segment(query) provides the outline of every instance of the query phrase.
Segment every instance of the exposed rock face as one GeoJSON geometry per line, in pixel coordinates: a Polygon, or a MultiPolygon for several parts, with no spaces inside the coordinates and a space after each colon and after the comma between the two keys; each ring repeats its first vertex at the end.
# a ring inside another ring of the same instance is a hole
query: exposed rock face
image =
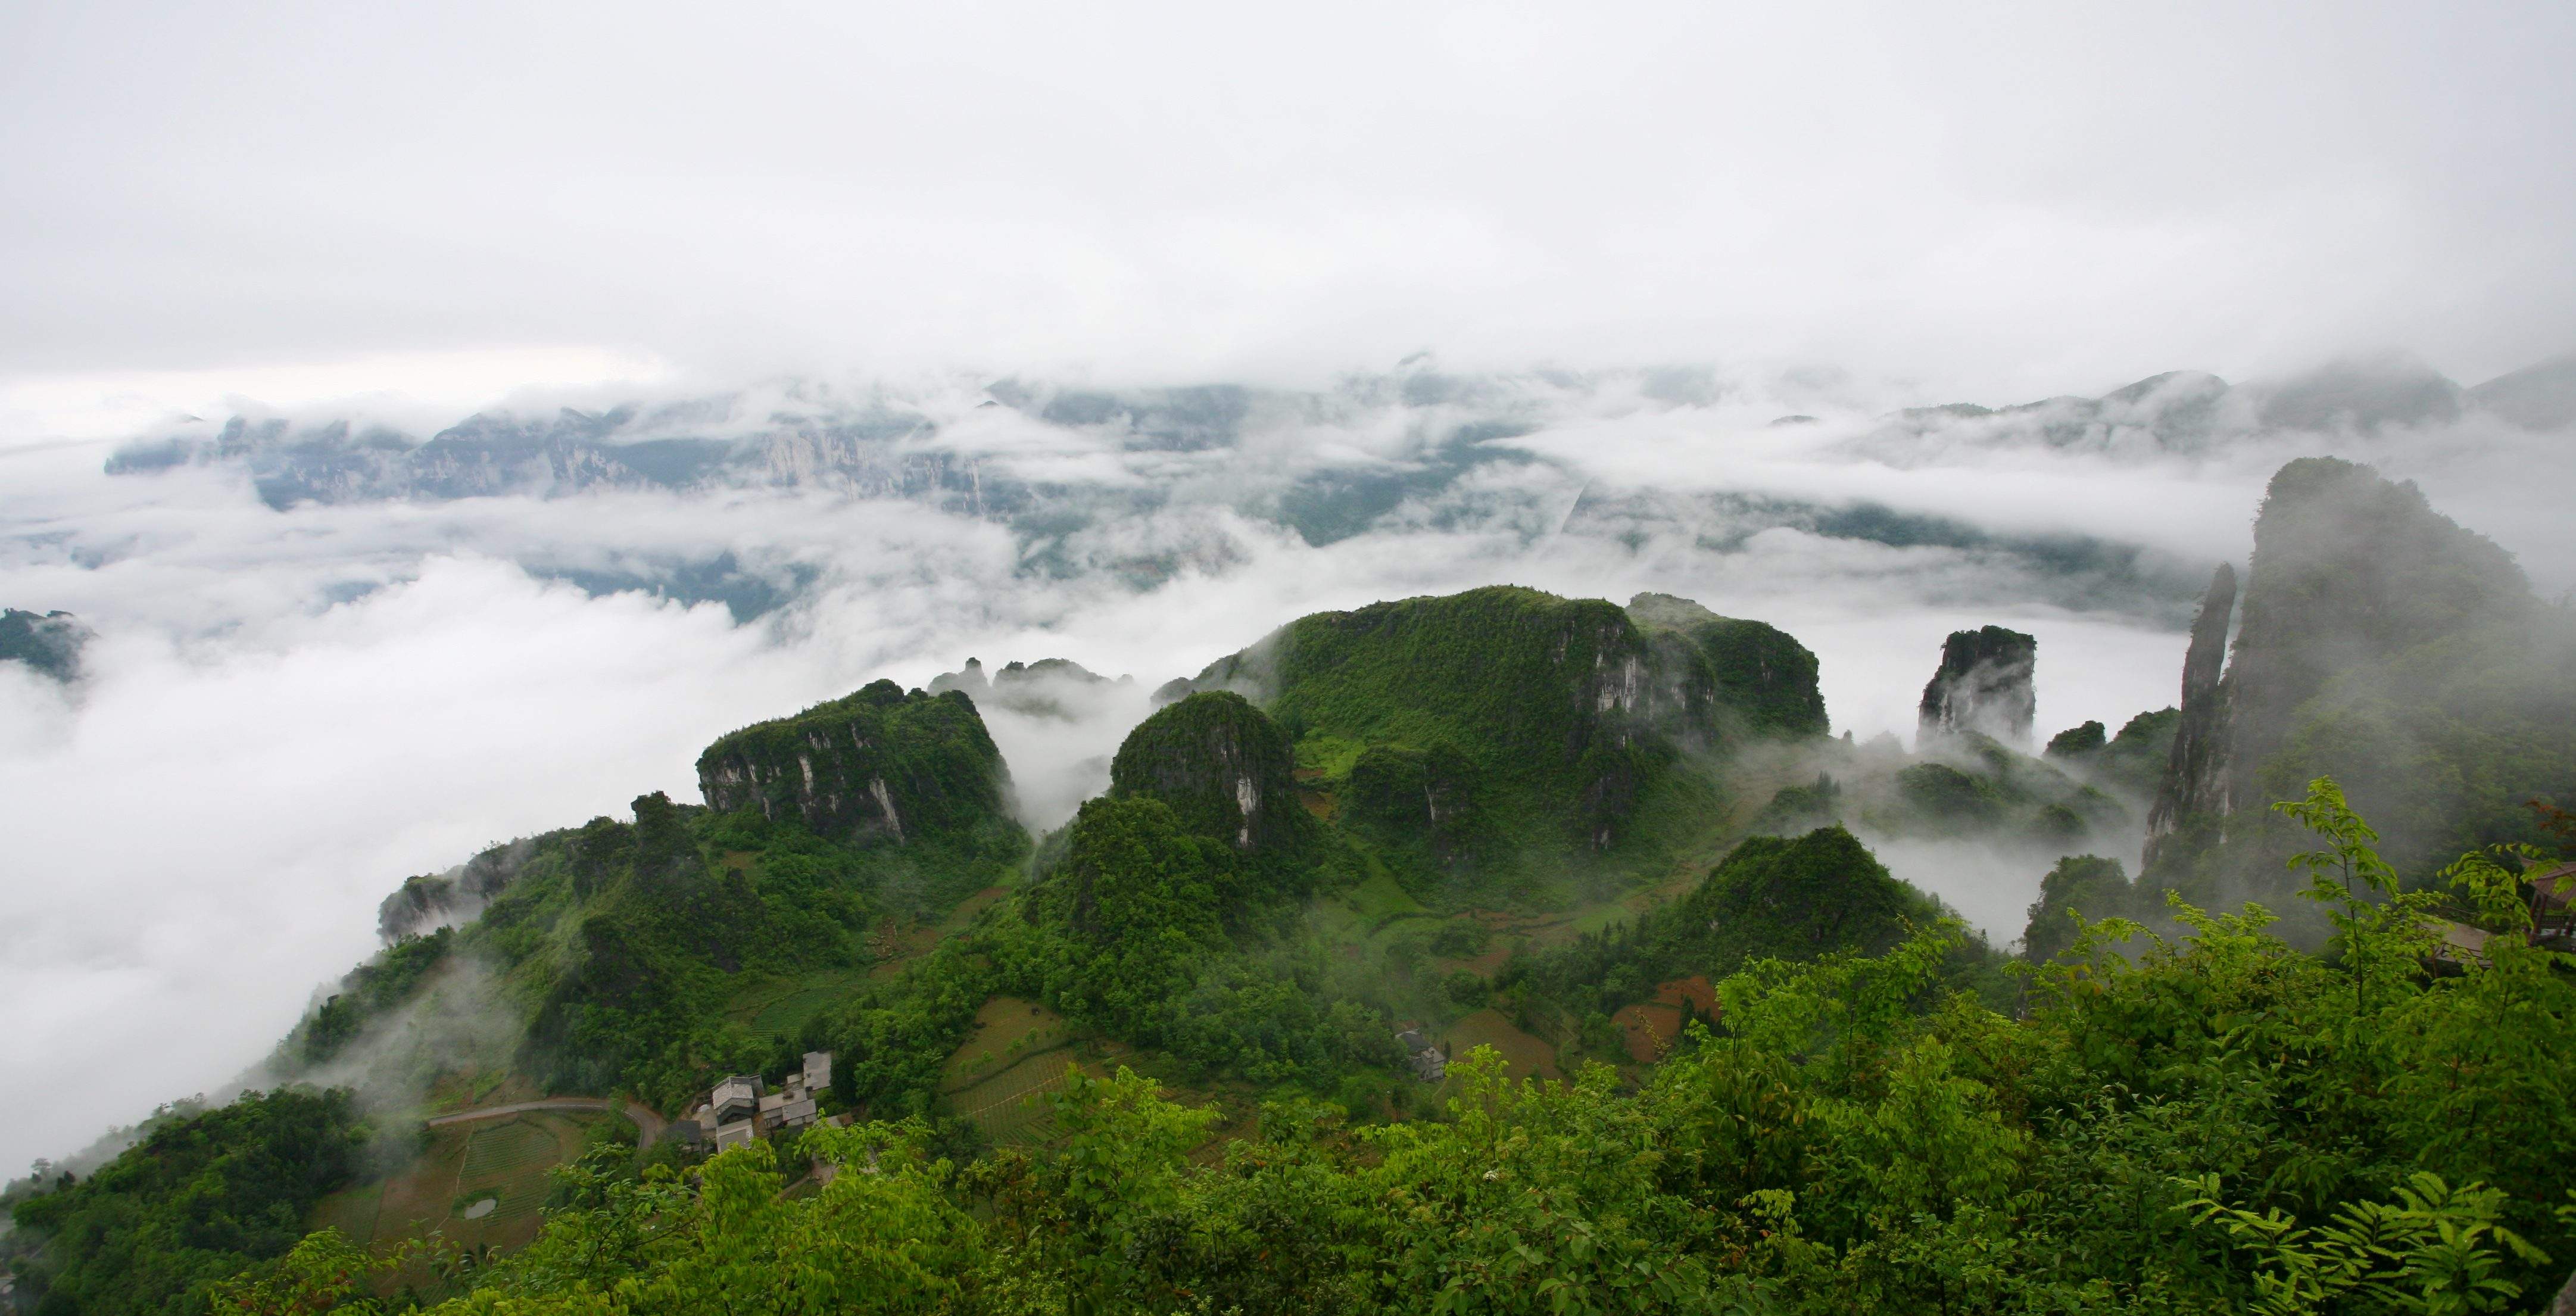
{"type": "Polygon", "coordinates": [[[56,611],[41,613],[11,608],[0,612],[0,662],[17,661],[58,682],[68,682],[79,676],[80,654],[92,633],[68,612],[56,611]]]}
{"type": "Polygon", "coordinates": [[[908,844],[973,829],[1006,815],[1008,773],[971,699],[961,693],[907,692],[882,679],[843,699],[816,706],[791,718],[756,724],[715,741],[697,763],[701,788],[708,807],[724,813],[755,807],[774,820],[794,818],[818,835],[849,842],[908,844]]]}
{"type": "Polygon", "coordinates": [[[1240,852],[1290,853],[1307,845],[1315,826],[1300,802],[1294,774],[1294,755],[1286,734],[1248,700],[1228,691],[1198,693],[1162,709],[1131,731],[1112,762],[1112,796],[1146,795],[1168,804],[1190,830],[1227,843],[1240,852]]]}
{"type": "Polygon", "coordinates": [[[2216,570],[2192,629],[2181,681],[2181,714],[2163,782],[2149,816],[2146,844],[2147,863],[2152,865],[2163,842],[2190,817],[2225,813],[2227,702],[2221,679],[2231,619],[2238,588],[2234,566],[2222,563],[2216,570]]]}
{"type": "Polygon", "coordinates": [[[2563,611],[2540,606],[2510,554],[2433,510],[2419,490],[2338,458],[2289,462],[2272,479],[2258,521],[2232,651],[2219,675],[2231,573],[2212,581],[2186,660],[2183,718],[2151,822],[2147,877],[2199,899],[2275,898],[2281,854],[2297,840],[2263,810],[2274,801],[2296,797],[2315,776],[2332,775],[2381,834],[2381,852],[2404,872],[2422,872],[2474,845],[2518,838],[2521,799],[2563,789],[2576,755],[2576,626],[2563,611]]]}
{"type": "Polygon", "coordinates": [[[1655,656],[1672,681],[1693,692],[1704,690],[1721,712],[1717,715],[1732,728],[1757,734],[1791,737],[1825,735],[1829,729],[1815,655],[1787,633],[1760,621],[1721,617],[1693,601],[1668,595],[1643,593],[1630,600],[1627,612],[1655,643],[1655,656]],[[1678,651],[1670,640],[1684,643],[1678,651]]]}
{"type": "Polygon", "coordinates": [[[2035,637],[1990,624],[1978,630],[1953,632],[1944,643],[1940,666],[1924,691],[1919,710],[1918,743],[1948,735],[1976,733],[2015,744],[2029,741],[2035,711],[2034,677],[2036,650],[2035,637]]]}
{"type": "Polygon", "coordinates": [[[389,944],[407,936],[467,921],[516,880],[528,859],[535,854],[539,838],[526,838],[485,850],[464,864],[442,874],[413,876],[379,905],[379,936],[389,944]]]}

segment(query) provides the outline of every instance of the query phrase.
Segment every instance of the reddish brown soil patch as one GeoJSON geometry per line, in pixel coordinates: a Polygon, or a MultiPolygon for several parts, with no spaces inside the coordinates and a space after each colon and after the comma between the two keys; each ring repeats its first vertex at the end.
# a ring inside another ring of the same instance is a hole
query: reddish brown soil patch
{"type": "Polygon", "coordinates": [[[1718,1009],[1712,983],[1704,976],[1695,976],[1659,984],[1653,1001],[1629,1005],[1613,1015],[1613,1022],[1619,1027],[1624,1048],[1635,1062],[1648,1065],[1661,1059],[1681,1033],[1686,1018],[1715,1019],[1718,1009]]]}

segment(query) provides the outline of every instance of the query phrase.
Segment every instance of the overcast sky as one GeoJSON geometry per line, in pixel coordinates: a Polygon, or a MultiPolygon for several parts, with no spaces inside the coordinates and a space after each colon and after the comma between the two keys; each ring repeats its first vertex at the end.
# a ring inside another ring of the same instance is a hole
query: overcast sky
{"type": "MultiPolygon", "coordinates": [[[[1232,548],[1151,591],[1031,578],[999,526],[809,492],[265,508],[239,470],[105,477],[104,441],[241,401],[319,409],[352,394],[428,433],[495,399],[685,391],[780,375],[1308,384],[1431,349],[1454,370],[1712,363],[1730,380],[1816,379],[1841,409],[2098,392],[2168,368],[2260,377],[2350,352],[2409,351],[2468,384],[2576,347],[2576,5],[2098,5],[1146,6],[146,5],[18,0],[0,21],[0,605],[72,608],[101,630],[73,691],[0,664],[0,1091],[78,1072],[86,1098],[0,1124],[0,1175],[241,1072],[373,941],[374,904],[407,874],[445,869],[488,841],[579,821],[657,787],[687,797],[707,738],[889,673],[916,682],[959,661],[1067,656],[1159,683],[1310,609],[1509,580],[1581,595],[1667,589],[1786,626],[1819,651],[1837,728],[1902,731],[1946,630],[2000,620],[2042,636],[2042,732],[2170,702],[2183,640],[2168,619],[2056,606],[1978,554],[1768,533],[1721,554],[1681,528],[1642,539],[1433,530],[1434,517],[1316,548],[1208,502],[1110,529],[1232,548]],[[775,628],[633,594],[593,597],[522,570],[528,559],[659,546],[818,564],[820,592],[775,628]]],[[[1724,407],[1576,415],[1522,442],[1557,465],[1492,467],[1498,503],[1608,486],[1886,501],[2011,532],[2095,532],[2194,564],[2241,555],[2273,447],[2133,466],[2051,449],[1889,463],[1769,428],[1760,388],[1724,407]]],[[[2455,432],[2298,438],[2377,461],[2518,552],[2553,595],[2570,587],[2569,444],[2473,417],[2455,432]]],[[[1112,717],[1077,734],[996,728],[1059,813],[1125,725],[1112,717]]],[[[1939,889],[2008,939],[2036,870],[1939,889]]]]}
{"type": "Polygon", "coordinates": [[[471,404],[510,385],[672,371],[719,376],[802,368],[1079,367],[1106,376],[1281,378],[1384,364],[1427,345],[1457,363],[1813,360],[1984,401],[2107,387],[2168,367],[2255,374],[2351,349],[2408,348],[2469,383],[2576,345],[2576,5],[1860,5],[1254,6],[34,3],[0,6],[0,382],[41,396],[189,398],[248,383],[272,401],[391,385],[471,404]]]}

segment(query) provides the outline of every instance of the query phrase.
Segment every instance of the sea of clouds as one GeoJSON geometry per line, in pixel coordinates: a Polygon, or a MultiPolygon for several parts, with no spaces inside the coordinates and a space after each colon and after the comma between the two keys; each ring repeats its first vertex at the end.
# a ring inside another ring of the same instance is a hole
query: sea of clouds
{"type": "MultiPolygon", "coordinates": [[[[0,1166],[64,1153],[176,1096],[219,1089],[262,1057],[325,984],[375,949],[375,905],[407,875],[445,870],[487,844],[612,813],[652,789],[696,800],[695,754],[716,735],[890,677],[915,686],[963,663],[1063,658],[1136,683],[1067,699],[1071,718],[989,711],[1031,827],[1053,827],[1106,781],[1106,757],[1147,707],[1144,694],[1307,612],[1504,582],[1618,601],[1652,589],[1783,626],[1817,653],[1834,730],[1911,737],[1916,701],[1947,631],[1997,622],[2038,636],[2038,734],[2172,704],[2190,609],[2215,562],[2245,560],[2264,481],[2289,456],[2338,452],[2422,483],[2437,507],[2513,549],[2552,599],[2576,585],[2570,444],[2475,414],[2429,426],[2240,434],[2203,450],[2049,442],[1963,427],[1892,441],[1876,414],[1783,380],[1722,378],[1677,396],[1639,374],[1568,380],[1532,375],[1423,406],[1365,391],[1351,405],[1301,409],[1197,449],[1142,443],[1123,419],[1054,424],[957,379],[891,386],[932,424],[901,443],[964,457],[1088,511],[1048,526],[813,482],[266,506],[237,463],[109,477],[106,440],[0,447],[0,605],[75,612],[97,635],[68,687],[0,663],[0,800],[6,800],[9,879],[0,883],[0,1084],[68,1081],[82,1101],[35,1103],[0,1130],[0,1166]],[[1280,499],[1322,476],[1413,481],[1353,533],[1302,534],[1280,499]],[[684,590],[600,587],[726,556],[783,601],[749,616],[684,590]],[[1827,533],[1759,508],[1874,508],[1978,532],[1939,543],[1827,533]],[[1462,464],[1456,435],[1482,418],[1496,423],[1462,464]],[[2117,550],[2069,558],[2031,545],[2117,550]]],[[[1894,870],[1940,893],[2001,943],[2015,937],[2040,873],[1891,851],[1894,870]]]]}

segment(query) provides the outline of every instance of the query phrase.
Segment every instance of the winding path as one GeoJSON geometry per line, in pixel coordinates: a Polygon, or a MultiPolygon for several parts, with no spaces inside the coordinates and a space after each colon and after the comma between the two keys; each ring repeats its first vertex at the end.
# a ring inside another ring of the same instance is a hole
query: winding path
{"type": "Polygon", "coordinates": [[[556,1097],[518,1102],[434,1117],[425,1122],[432,1128],[538,1111],[575,1111],[623,1114],[637,1125],[640,1144],[648,1146],[658,1139],[667,1122],[652,1110],[632,1100],[620,1103],[598,1098],[556,1097]]]}

